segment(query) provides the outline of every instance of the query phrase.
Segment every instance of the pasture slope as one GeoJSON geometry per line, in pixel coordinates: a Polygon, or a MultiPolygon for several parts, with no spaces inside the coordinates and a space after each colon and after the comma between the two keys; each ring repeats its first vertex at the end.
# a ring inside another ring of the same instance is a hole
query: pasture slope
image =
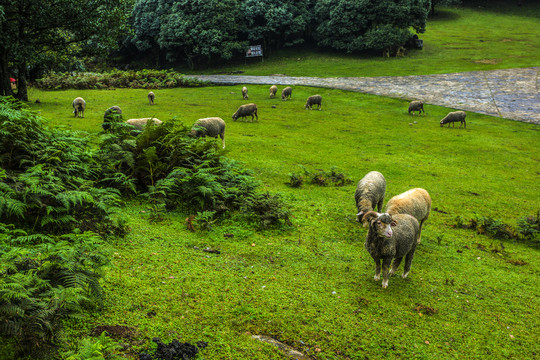
{"type": "Polygon", "coordinates": [[[155,105],[149,106],[145,90],[30,91],[41,103],[31,105],[54,125],[98,134],[104,110],[113,105],[121,105],[125,118],[156,117],[165,121],[174,117],[189,125],[201,117],[218,116],[226,120],[227,156],[244,162],[269,191],[280,192],[291,206],[294,216],[292,229],[257,231],[254,225],[226,219],[209,231],[188,232],[184,220],[189,213],[177,212],[167,214],[163,222],[149,223],[150,207],[136,199],[126,203],[119,216],[126,218],[132,232],[112,245],[114,266],[105,274],[106,304],[104,311],[71,327],[68,338],[71,342],[98,326],[123,325],[133,330],[131,337],[118,340],[128,344],[127,357],[149,347],[154,336],[166,341],[209,342],[199,358],[212,359],[280,359],[285,356],[277,347],[254,340],[252,335],[268,335],[314,359],[465,358],[537,358],[539,351],[537,331],[539,320],[538,248],[537,244],[494,239],[456,226],[456,217],[488,216],[515,225],[518,219],[536,214],[539,209],[540,132],[538,126],[469,112],[466,129],[439,127],[438,121],[451,109],[426,104],[426,116],[407,115],[408,101],[339,90],[294,86],[291,100],[269,99],[268,86],[248,85],[250,100],[259,106],[259,122],[232,122],[231,115],[243,101],[240,85],[156,91],[155,105]],[[425,225],[409,278],[391,277],[387,290],[373,280],[373,263],[363,244],[366,232],[355,220],[354,193],[357,181],[372,169],[382,172],[388,181],[386,199],[414,187],[427,188],[433,200],[433,211],[425,225]],[[335,167],[354,182],[340,187],[311,185],[306,176],[300,189],[287,186],[291,174],[303,175],[335,167]],[[85,119],[74,119],[69,104],[78,95],[87,100],[85,119]],[[306,98],[316,92],[323,96],[323,111],[303,109],[306,98]],[[220,254],[201,251],[208,248],[219,250],[220,254]]]}

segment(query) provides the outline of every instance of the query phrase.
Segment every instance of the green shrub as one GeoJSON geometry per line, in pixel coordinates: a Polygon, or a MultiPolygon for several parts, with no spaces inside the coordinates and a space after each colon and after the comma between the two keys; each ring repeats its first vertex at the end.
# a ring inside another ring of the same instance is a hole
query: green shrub
{"type": "Polygon", "coordinates": [[[78,350],[66,353],[64,356],[66,360],[108,360],[121,359],[121,356],[115,355],[114,351],[122,348],[122,346],[107,336],[105,331],[97,339],[87,338],[82,339],[78,350]]]}
{"type": "Polygon", "coordinates": [[[192,78],[186,77],[182,74],[169,70],[152,70],[126,71],[114,70],[107,73],[78,73],[74,75],[70,73],[59,73],[51,72],[36,81],[35,86],[41,89],[51,90],[74,89],[95,89],[118,88],[136,88],[153,89],[183,87],[196,87],[205,86],[206,82],[192,78]]]}
{"type": "Polygon", "coordinates": [[[78,234],[74,233],[53,237],[41,234],[29,234],[14,227],[0,223],[0,338],[10,342],[14,342],[17,356],[29,356],[33,358],[44,358],[54,353],[55,346],[62,333],[63,321],[69,318],[78,317],[87,309],[99,307],[102,302],[103,296],[99,282],[103,267],[109,264],[103,241],[93,233],[78,234]]]}

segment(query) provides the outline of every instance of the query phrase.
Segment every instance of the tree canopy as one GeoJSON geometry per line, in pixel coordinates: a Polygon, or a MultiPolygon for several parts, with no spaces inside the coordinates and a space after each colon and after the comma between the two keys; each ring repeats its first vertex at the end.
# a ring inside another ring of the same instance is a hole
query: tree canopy
{"type": "Polygon", "coordinates": [[[32,0],[0,0],[0,95],[12,95],[9,79],[16,72],[18,79],[18,88],[17,97],[27,101],[26,86],[26,78],[29,66],[45,62],[47,58],[52,58],[67,54],[74,53],[83,49],[88,52],[106,51],[117,46],[118,36],[126,27],[128,14],[131,10],[132,0],[87,0],[83,1],[61,0],[50,1],[32,0]]]}

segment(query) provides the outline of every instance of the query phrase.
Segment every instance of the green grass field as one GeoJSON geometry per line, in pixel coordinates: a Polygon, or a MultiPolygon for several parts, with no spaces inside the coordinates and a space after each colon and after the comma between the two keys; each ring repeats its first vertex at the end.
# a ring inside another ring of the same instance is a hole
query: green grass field
{"type": "Polygon", "coordinates": [[[71,326],[67,339],[72,343],[98,325],[123,325],[133,329],[133,337],[119,340],[130,345],[127,357],[147,347],[152,337],[185,342],[207,341],[210,345],[201,352],[200,359],[281,359],[285,356],[274,346],[252,339],[251,335],[268,335],[295,348],[314,359],[465,358],[536,358],[540,352],[538,341],[539,312],[538,247],[532,244],[496,240],[455,226],[455,217],[489,216],[513,225],[522,217],[536,214],[540,208],[540,130],[539,126],[471,113],[467,116],[467,129],[439,127],[438,122],[450,109],[426,105],[426,116],[408,116],[406,101],[336,90],[295,87],[291,101],[268,98],[268,86],[249,86],[250,100],[259,105],[259,122],[232,122],[231,115],[244,100],[240,97],[241,85],[187,89],[156,90],[156,106],[148,105],[145,90],[64,91],[46,92],[31,89],[30,96],[42,102],[30,105],[57,126],[64,126],[94,134],[99,132],[104,109],[116,104],[122,107],[125,118],[156,117],[165,121],[176,117],[189,126],[200,117],[219,116],[227,122],[226,140],[227,156],[244,162],[261,182],[264,190],[281,193],[293,209],[293,229],[260,232],[231,218],[209,231],[188,232],[184,220],[190,214],[173,212],[162,223],[149,223],[149,207],[137,199],[127,203],[118,215],[127,219],[132,232],[111,246],[114,260],[104,279],[107,306],[102,312],[71,326]],[[388,181],[386,199],[414,187],[427,188],[433,200],[433,210],[427,223],[408,278],[392,277],[386,290],[373,280],[374,266],[363,244],[367,232],[355,220],[354,193],[357,181],[371,170],[382,171],[388,181]],[[303,174],[303,167],[311,171],[336,167],[354,182],[349,185],[320,187],[306,183],[298,189],[287,186],[290,173],[303,174]],[[76,119],[71,112],[71,100],[82,95],[88,103],[85,119],[76,119]],[[305,99],[316,92],[323,96],[323,111],[304,110],[305,99]],[[208,248],[221,251],[220,255],[201,251],[208,248]]]}
{"type": "MultiPolygon", "coordinates": [[[[263,63],[258,57],[229,66],[202,71],[206,73],[226,73],[234,71],[243,71],[245,75],[260,75],[283,74],[291,76],[334,77],[351,76],[397,76],[445,73],[467,71],[536,66],[540,65],[540,4],[530,1],[519,7],[513,2],[490,2],[481,7],[440,9],[435,17],[429,20],[424,34],[418,34],[424,42],[424,50],[412,50],[405,57],[395,58],[384,58],[380,56],[348,56],[336,53],[295,48],[266,54],[263,63]]],[[[200,69],[192,73],[201,73],[200,69]]]]}

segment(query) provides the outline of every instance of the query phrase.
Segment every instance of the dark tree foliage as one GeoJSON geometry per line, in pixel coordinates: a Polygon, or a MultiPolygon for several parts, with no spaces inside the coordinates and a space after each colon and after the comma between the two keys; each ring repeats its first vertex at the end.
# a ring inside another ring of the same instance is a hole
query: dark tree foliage
{"type": "Polygon", "coordinates": [[[318,25],[315,31],[315,38],[319,46],[332,48],[350,53],[365,50],[377,50],[404,45],[411,35],[409,28],[413,28],[418,33],[424,32],[430,3],[428,0],[318,0],[315,9],[318,25]]]}
{"type": "Polygon", "coordinates": [[[265,51],[299,44],[304,42],[306,33],[312,18],[310,9],[313,1],[309,0],[271,0],[267,1],[253,0],[246,0],[242,6],[242,14],[245,18],[247,35],[248,40],[253,44],[257,43],[262,45],[265,51]]]}
{"type": "Polygon", "coordinates": [[[246,43],[240,40],[238,36],[243,23],[240,11],[240,2],[233,0],[208,0],[202,1],[180,0],[172,3],[169,13],[161,17],[161,28],[158,43],[161,49],[166,51],[166,58],[170,61],[185,60],[192,69],[197,64],[209,63],[214,59],[231,59],[233,54],[242,52],[246,48],[246,43]]]}
{"type": "Polygon", "coordinates": [[[13,95],[9,79],[16,71],[18,79],[18,86],[17,97],[22,100],[27,100],[27,90],[26,79],[29,65],[36,66],[47,58],[73,53],[83,48],[87,51],[99,51],[108,50],[116,46],[118,36],[126,24],[127,10],[131,0],[87,0],[83,1],[61,0],[50,1],[32,0],[0,0],[0,95],[13,95]]]}

